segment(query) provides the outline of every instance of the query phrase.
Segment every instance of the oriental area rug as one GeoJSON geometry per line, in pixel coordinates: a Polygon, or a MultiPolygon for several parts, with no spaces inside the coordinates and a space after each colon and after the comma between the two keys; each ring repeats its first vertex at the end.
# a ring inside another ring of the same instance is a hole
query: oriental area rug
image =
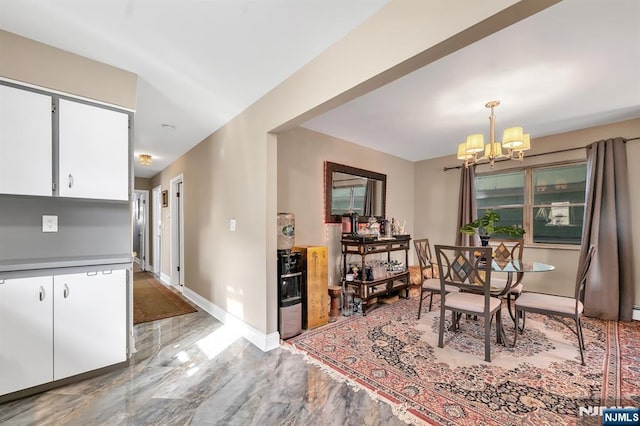
{"type": "MultiPolygon", "coordinates": [[[[439,304],[434,297],[434,309],[428,313],[424,307],[421,319],[417,319],[418,298],[411,298],[377,308],[362,316],[343,317],[339,321],[304,333],[285,342],[293,352],[303,352],[307,360],[358,389],[365,389],[373,396],[389,403],[396,414],[405,421],[416,424],[477,425],[542,425],[601,424],[601,417],[586,415],[593,412],[589,407],[612,406],[640,406],[640,324],[636,321],[629,323],[603,321],[585,318],[583,325],[586,346],[585,357],[586,366],[581,366],[576,336],[558,320],[527,313],[526,331],[518,337],[516,348],[495,344],[495,326],[491,346],[491,363],[484,361],[483,320],[462,319],[460,332],[446,331],[444,348],[438,348],[439,304]]],[[[513,324],[504,306],[503,316],[509,342],[513,342],[513,324]]]]}
{"type": "Polygon", "coordinates": [[[157,280],[152,274],[145,272],[134,272],[133,307],[134,324],[142,323],[190,313],[198,311],[171,289],[167,287],[157,280]]]}

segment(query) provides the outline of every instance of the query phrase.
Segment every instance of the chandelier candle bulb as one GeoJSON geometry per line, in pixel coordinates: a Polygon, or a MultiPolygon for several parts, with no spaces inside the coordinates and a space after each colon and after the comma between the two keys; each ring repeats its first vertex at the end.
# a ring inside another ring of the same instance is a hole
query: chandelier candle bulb
{"type": "Polygon", "coordinates": [[[464,166],[467,167],[471,164],[476,164],[487,161],[493,169],[495,160],[501,158],[512,159],[523,161],[525,151],[530,149],[530,138],[529,134],[524,134],[523,128],[518,126],[508,128],[504,130],[502,141],[495,141],[495,121],[494,108],[500,105],[500,101],[495,100],[488,103],[484,106],[492,111],[489,117],[490,124],[489,141],[485,146],[483,134],[473,134],[468,136],[465,143],[458,145],[457,155],[457,159],[464,161],[464,166]],[[507,149],[507,154],[504,154],[503,148],[507,149]],[[482,157],[478,157],[478,153],[482,153],[482,157]]]}
{"type": "Polygon", "coordinates": [[[482,134],[474,134],[467,137],[466,146],[466,153],[474,153],[481,152],[485,150],[484,143],[484,138],[482,134]]]}
{"type": "Polygon", "coordinates": [[[508,149],[514,149],[519,147],[524,144],[524,140],[523,131],[522,127],[512,127],[504,130],[503,133],[502,146],[508,149]]]}
{"type": "Polygon", "coordinates": [[[517,152],[518,160],[523,161],[524,154],[524,150],[525,151],[530,149],[530,134],[524,134],[523,137],[523,144],[515,149],[516,154],[517,152]]]}
{"type": "Polygon", "coordinates": [[[467,144],[464,142],[458,145],[457,159],[462,160],[469,160],[469,159],[473,158],[473,154],[467,152],[467,144]]]}

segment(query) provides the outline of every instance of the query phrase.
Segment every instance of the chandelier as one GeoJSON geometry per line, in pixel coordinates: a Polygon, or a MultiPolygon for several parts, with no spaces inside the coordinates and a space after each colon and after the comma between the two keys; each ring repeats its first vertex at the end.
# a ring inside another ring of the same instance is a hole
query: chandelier
{"type": "Polygon", "coordinates": [[[468,136],[465,142],[459,144],[457,154],[457,159],[464,161],[464,166],[467,167],[472,164],[488,162],[493,169],[495,159],[510,159],[523,161],[524,151],[530,150],[530,134],[524,134],[522,127],[511,127],[504,130],[502,141],[495,141],[494,108],[500,104],[500,101],[495,100],[487,103],[485,107],[491,109],[489,143],[484,144],[484,138],[483,134],[473,134],[468,136]]]}
{"type": "Polygon", "coordinates": [[[139,163],[143,165],[147,166],[151,165],[152,161],[152,156],[148,154],[140,154],[139,157],[139,163]]]}

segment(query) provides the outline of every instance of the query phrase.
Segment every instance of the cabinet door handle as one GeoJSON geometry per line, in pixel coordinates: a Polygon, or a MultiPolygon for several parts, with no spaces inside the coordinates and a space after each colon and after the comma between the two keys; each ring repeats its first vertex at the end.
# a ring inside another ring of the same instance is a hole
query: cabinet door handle
{"type": "Polygon", "coordinates": [[[45,297],[45,291],[44,287],[40,286],[39,289],[39,301],[44,301],[45,297]]]}
{"type": "Polygon", "coordinates": [[[104,270],[106,271],[102,271],[103,276],[104,275],[107,275],[112,274],[112,270],[104,270]]]}
{"type": "Polygon", "coordinates": [[[87,276],[95,276],[99,273],[96,271],[92,272],[87,272],[87,276]]]}
{"type": "Polygon", "coordinates": [[[68,177],[68,187],[71,188],[72,188],[72,187],[74,183],[74,179],[72,174],[69,174],[68,177]]]}
{"type": "Polygon", "coordinates": [[[67,283],[64,283],[63,296],[65,299],[69,297],[70,291],[67,283]]]}

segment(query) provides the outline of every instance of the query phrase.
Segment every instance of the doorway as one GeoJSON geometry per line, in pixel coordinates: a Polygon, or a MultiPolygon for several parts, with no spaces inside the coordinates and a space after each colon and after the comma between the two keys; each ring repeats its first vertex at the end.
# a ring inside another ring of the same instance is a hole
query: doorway
{"type": "Polygon", "coordinates": [[[134,264],[134,270],[140,271],[144,271],[148,269],[148,261],[147,254],[149,249],[148,228],[148,207],[147,202],[148,194],[148,190],[135,190],[133,204],[133,238],[134,264]]]}
{"type": "Polygon", "coordinates": [[[151,245],[152,253],[152,272],[156,277],[160,277],[161,272],[162,234],[161,224],[162,200],[162,189],[160,185],[152,189],[152,219],[151,230],[152,247],[151,245]]]}
{"type": "Polygon", "coordinates": [[[170,194],[171,199],[170,203],[171,231],[170,248],[171,270],[171,284],[175,286],[182,292],[184,284],[184,196],[183,174],[181,174],[170,180],[170,194]]]}

